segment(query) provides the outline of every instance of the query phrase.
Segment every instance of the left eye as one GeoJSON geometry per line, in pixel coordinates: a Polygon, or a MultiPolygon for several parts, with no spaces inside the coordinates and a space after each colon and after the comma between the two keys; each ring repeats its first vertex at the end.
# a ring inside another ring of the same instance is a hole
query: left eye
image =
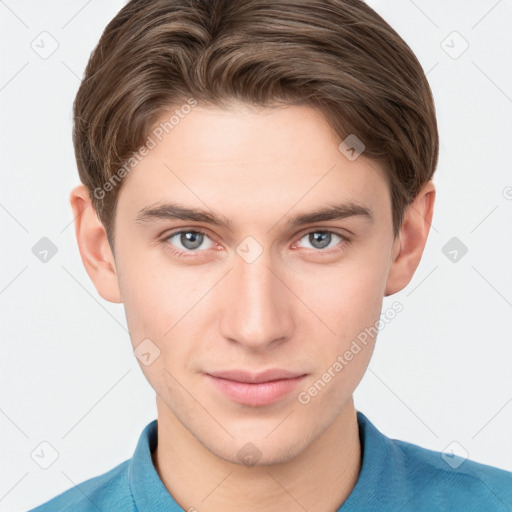
{"type": "MultiPolygon", "coordinates": [[[[313,249],[322,250],[328,248],[333,240],[333,236],[340,240],[344,240],[344,237],[336,233],[328,231],[320,231],[312,231],[304,235],[300,240],[306,239],[308,243],[310,243],[313,249]]],[[[337,245],[336,243],[332,247],[337,245]]],[[[337,241],[334,239],[335,243],[337,241]]]]}

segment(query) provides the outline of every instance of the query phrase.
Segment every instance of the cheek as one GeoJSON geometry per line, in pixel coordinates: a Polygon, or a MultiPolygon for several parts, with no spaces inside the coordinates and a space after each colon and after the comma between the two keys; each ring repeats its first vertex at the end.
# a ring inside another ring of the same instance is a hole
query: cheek
{"type": "Polygon", "coordinates": [[[301,293],[310,309],[330,328],[329,333],[341,342],[352,336],[357,335],[359,331],[373,324],[378,320],[382,306],[385,270],[382,264],[367,261],[361,264],[333,266],[328,271],[309,276],[307,284],[303,284],[301,293]]]}
{"type": "Polygon", "coordinates": [[[183,284],[179,282],[177,273],[176,278],[169,274],[169,269],[165,270],[159,260],[149,258],[142,254],[133,251],[123,253],[130,255],[120,262],[119,283],[128,325],[132,339],[132,343],[136,345],[143,338],[154,338],[158,340],[165,340],[166,334],[175,322],[176,316],[180,313],[184,302],[179,298],[183,293],[182,288],[183,284]]]}
{"type": "Polygon", "coordinates": [[[181,282],[178,274],[175,278],[167,272],[165,279],[155,266],[130,265],[124,274],[122,288],[125,312],[132,346],[142,371],[153,388],[163,396],[167,396],[167,390],[174,390],[173,396],[179,393],[179,386],[175,380],[186,368],[189,357],[187,351],[194,346],[193,341],[198,335],[194,330],[196,318],[192,306],[196,300],[193,293],[184,291],[184,286],[189,286],[189,282],[181,282]],[[150,361],[144,360],[144,353],[150,353],[150,361]]]}
{"type": "Polygon", "coordinates": [[[315,373],[297,398],[300,404],[309,406],[318,411],[319,416],[328,410],[334,416],[351,396],[364,374],[372,355],[378,331],[377,327],[383,300],[380,270],[377,265],[372,272],[362,267],[349,273],[344,269],[331,274],[321,292],[317,286],[313,286],[306,292],[310,298],[309,306],[330,329],[326,330],[316,317],[310,316],[303,323],[302,327],[305,332],[310,332],[312,337],[316,336],[316,344],[305,347],[310,353],[310,359],[315,362],[315,373]],[[318,325],[326,335],[319,335],[318,325]]]}
{"type": "Polygon", "coordinates": [[[316,362],[314,379],[309,383],[304,395],[304,403],[314,402],[320,408],[329,403],[332,408],[341,407],[355,389],[365,372],[372,355],[378,330],[378,322],[381,313],[386,269],[384,259],[375,257],[364,259],[360,258],[345,262],[338,266],[318,272],[302,282],[304,297],[308,297],[308,305],[317,316],[308,315],[301,325],[301,331],[310,333],[310,338],[316,337],[316,343],[309,345],[304,349],[310,352],[310,359],[316,362]]]}
{"type": "Polygon", "coordinates": [[[167,368],[170,372],[182,371],[190,353],[201,338],[201,329],[205,323],[201,300],[205,293],[205,286],[200,284],[201,278],[182,268],[171,268],[158,258],[151,259],[132,254],[132,261],[125,261],[120,284],[131,342],[134,349],[144,340],[150,339],[158,348],[159,356],[155,365],[142,368],[146,376],[153,374],[153,381],[155,376],[154,372],[167,368]],[[143,261],[149,263],[138,264],[143,261]]]}

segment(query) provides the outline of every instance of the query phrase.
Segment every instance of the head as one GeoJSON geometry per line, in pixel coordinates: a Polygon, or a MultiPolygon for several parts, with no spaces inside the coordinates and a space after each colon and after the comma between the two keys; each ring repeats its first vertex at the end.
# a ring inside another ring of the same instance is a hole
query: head
{"type": "Polygon", "coordinates": [[[70,194],[80,252],[87,271],[103,299],[124,304],[132,345],[150,347],[152,363],[140,365],[159,400],[205,447],[220,457],[236,463],[238,450],[250,441],[261,450],[261,464],[287,460],[299,454],[326,430],[347,404],[364,373],[373,349],[383,298],[402,290],[410,281],[420,261],[432,220],[435,191],[432,179],[438,160],[438,136],[432,95],[422,68],[405,41],[363,1],[213,0],[138,0],[129,2],[108,25],[90,59],[74,104],[74,143],[81,184],[70,194]],[[305,375],[296,390],[275,403],[259,406],[236,403],[218,391],[205,374],[240,368],[255,372],[276,367],[305,375]],[[321,391],[306,393],[327,371],[332,376],[321,391]],[[371,332],[357,352],[351,348],[362,332],[371,332]],[[285,427],[265,437],[292,408],[285,427]],[[336,361],[349,350],[354,355],[337,371],[336,361]]]}

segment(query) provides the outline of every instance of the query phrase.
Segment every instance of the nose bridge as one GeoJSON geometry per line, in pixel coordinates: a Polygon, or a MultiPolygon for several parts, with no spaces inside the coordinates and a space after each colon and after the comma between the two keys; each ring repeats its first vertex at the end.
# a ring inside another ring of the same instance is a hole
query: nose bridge
{"type": "Polygon", "coordinates": [[[269,250],[261,250],[259,255],[255,256],[255,245],[251,246],[249,241],[249,246],[242,244],[237,248],[237,254],[234,259],[234,267],[223,284],[225,301],[224,316],[221,323],[222,333],[225,337],[233,340],[252,348],[260,348],[272,343],[290,336],[291,320],[291,312],[288,307],[289,293],[281,281],[275,274],[273,259],[269,250]]]}

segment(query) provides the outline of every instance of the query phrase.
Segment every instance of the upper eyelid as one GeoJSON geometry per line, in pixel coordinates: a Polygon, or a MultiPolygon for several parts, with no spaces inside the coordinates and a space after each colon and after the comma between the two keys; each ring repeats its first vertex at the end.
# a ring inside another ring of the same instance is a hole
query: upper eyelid
{"type": "Polygon", "coordinates": [[[208,231],[201,228],[184,228],[186,229],[181,228],[163,235],[163,240],[166,240],[177,235],[177,234],[190,232],[194,232],[203,234],[207,236],[211,239],[213,240],[213,238],[208,232],[208,231]]]}
{"type": "Polygon", "coordinates": [[[335,234],[342,237],[343,238],[349,238],[349,235],[347,235],[334,229],[314,228],[310,228],[299,232],[296,236],[300,237],[301,238],[306,235],[311,233],[318,232],[328,233],[335,234]]]}

